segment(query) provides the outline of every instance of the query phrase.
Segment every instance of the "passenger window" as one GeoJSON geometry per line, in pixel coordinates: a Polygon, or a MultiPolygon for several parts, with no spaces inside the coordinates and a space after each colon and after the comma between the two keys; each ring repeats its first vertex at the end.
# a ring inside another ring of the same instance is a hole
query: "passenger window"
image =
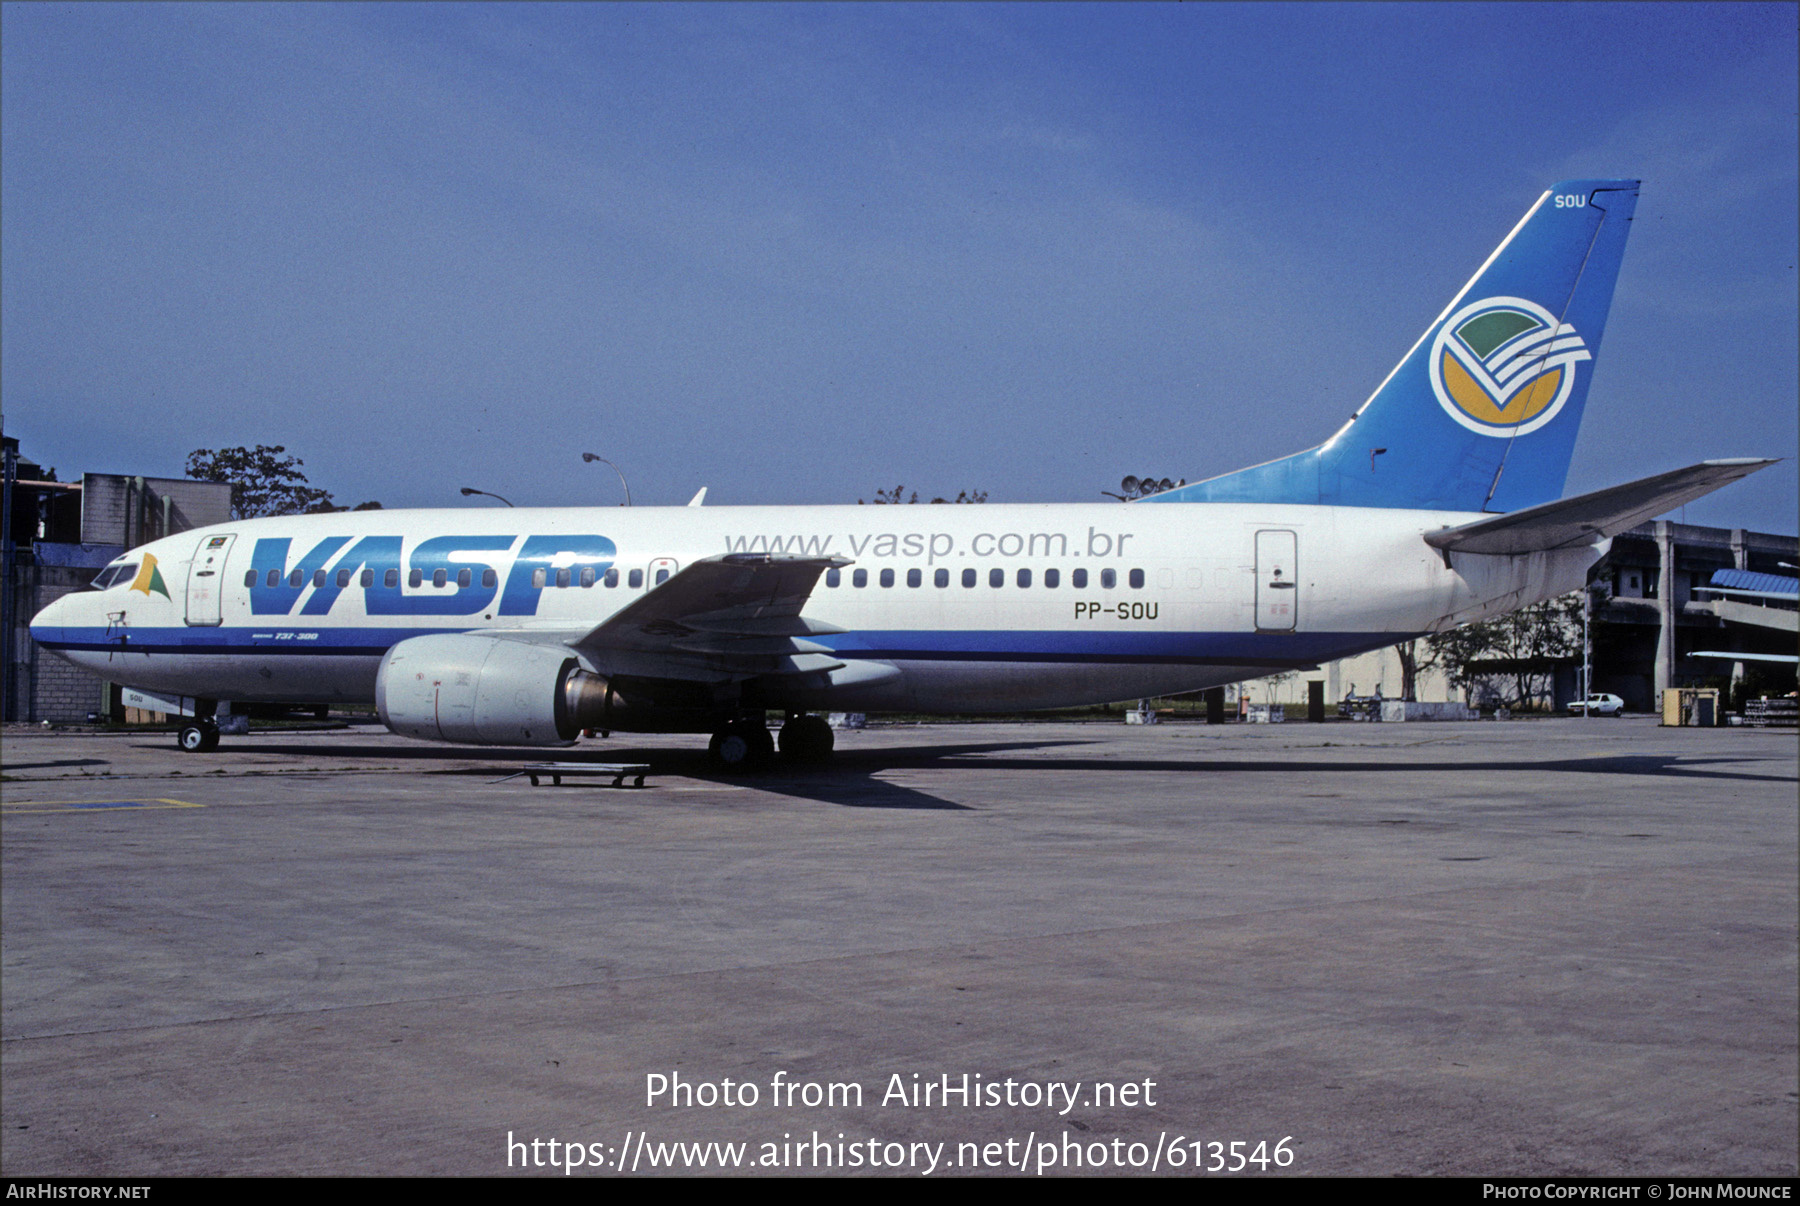
{"type": "Polygon", "coordinates": [[[1129,571],[1129,583],[1132,589],[1142,589],[1145,584],[1145,574],[1143,570],[1135,568],[1129,571]]]}
{"type": "Polygon", "coordinates": [[[415,568],[409,572],[408,579],[408,587],[417,588],[423,584],[423,570],[415,568]]]}
{"type": "Polygon", "coordinates": [[[884,588],[891,588],[895,582],[895,573],[893,569],[888,568],[880,571],[880,585],[884,588]]]}
{"type": "Polygon", "coordinates": [[[272,569],[268,569],[266,577],[266,587],[275,587],[278,583],[280,575],[278,570],[272,569]]]}
{"type": "Polygon", "coordinates": [[[1022,588],[1027,588],[1031,586],[1032,582],[1032,571],[1026,568],[1022,568],[1017,571],[1016,580],[1018,586],[1022,588]]]}
{"type": "Polygon", "coordinates": [[[547,580],[547,574],[545,568],[539,567],[532,570],[532,585],[533,589],[541,590],[545,588],[547,580]]]}
{"type": "Polygon", "coordinates": [[[989,585],[993,588],[998,588],[1003,586],[1005,581],[1005,571],[1000,568],[995,568],[990,570],[989,575],[989,585]]]}
{"type": "Polygon", "coordinates": [[[570,567],[561,567],[556,570],[555,584],[557,588],[565,588],[569,587],[571,580],[571,571],[570,567]]]}
{"type": "Polygon", "coordinates": [[[837,568],[832,568],[827,570],[825,577],[826,585],[831,588],[835,588],[839,586],[841,581],[841,571],[837,568]]]}
{"type": "Polygon", "coordinates": [[[1053,589],[1058,587],[1060,583],[1060,570],[1053,568],[1046,570],[1044,575],[1043,584],[1046,589],[1053,589]]]}
{"type": "Polygon", "coordinates": [[[632,569],[628,575],[628,586],[632,589],[637,589],[642,587],[643,583],[643,571],[640,569],[632,569]]]}
{"type": "Polygon", "coordinates": [[[907,584],[909,588],[917,588],[922,586],[922,571],[916,568],[907,570],[907,584]]]}
{"type": "Polygon", "coordinates": [[[863,588],[867,586],[868,580],[868,575],[865,569],[859,568],[853,571],[852,578],[852,585],[857,588],[863,588]]]}
{"type": "Polygon", "coordinates": [[[1074,569],[1071,574],[1071,584],[1074,589],[1085,589],[1088,584],[1088,573],[1086,569],[1074,569]]]}
{"type": "Polygon", "coordinates": [[[336,586],[341,589],[349,586],[352,572],[348,569],[341,569],[337,572],[336,579],[336,586]]]}
{"type": "Polygon", "coordinates": [[[304,585],[305,578],[301,570],[295,569],[289,574],[289,587],[298,588],[304,585]]]}
{"type": "Polygon", "coordinates": [[[448,578],[448,569],[440,568],[433,572],[432,579],[432,585],[437,588],[443,587],[447,584],[448,578]]]}
{"type": "Polygon", "coordinates": [[[661,585],[669,579],[670,575],[670,571],[665,568],[657,570],[656,575],[656,584],[661,585]]]}
{"type": "Polygon", "coordinates": [[[472,582],[472,572],[469,568],[464,568],[459,570],[457,577],[457,583],[459,588],[466,588],[470,586],[472,582]]]}
{"type": "Polygon", "coordinates": [[[385,571],[383,577],[383,583],[385,588],[392,589],[397,587],[399,583],[399,569],[391,568],[385,571]]]}
{"type": "Polygon", "coordinates": [[[591,566],[586,566],[581,569],[579,579],[580,586],[585,589],[593,587],[596,580],[596,570],[591,566]]]}
{"type": "Polygon", "coordinates": [[[372,569],[366,568],[361,571],[360,578],[360,584],[364,589],[373,587],[375,579],[375,575],[372,569]]]}
{"type": "MultiPolygon", "coordinates": [[[[254,587],[257,577],[257,571],[253,570],[246,571],[244,582],[246,588],[254,587]]],[[[110,586],[110,583],[105,584],[110,586]]]]}
{"type": "Polygon", "coordinates": [[[326,573],[323,569],[319,569],[314,572],[312,580],[312,585],[316,588],[321,588],[326,585],[327,577],[326,573]]]}
{"type": "Polygon", "coordinates": [[[938,588],[944,588],[948,587],[950,579],[949,570],[941,568],[935,571],[934,576],[934,585],[938,588]]]}
{"type": "Polygon", "coordinates": [[[610,589],[617,587],[619,580],[619,574],[616,568],[611,568],[606,573],[603,580],[605,586],[610,589]]]}
{"type": "Polygon", "coordinates": [[[1116,585],[1116,571],[1109,568],[1102,570],[1100,575],[1102,588],[1109,590],[1114,589],[1116,585]]]}
{"type": "Polygon", "coordinates": [[[497,586],[497,572],[491,568],[483,570],[482,581],[483,588],[492,589],[497,586]]]}

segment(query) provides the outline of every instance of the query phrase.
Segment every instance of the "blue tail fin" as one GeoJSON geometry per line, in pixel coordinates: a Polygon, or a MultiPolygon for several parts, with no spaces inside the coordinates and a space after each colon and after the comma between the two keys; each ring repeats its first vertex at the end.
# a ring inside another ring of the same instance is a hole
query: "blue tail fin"
{"type": "Polygon", "coordinates": [[[1346,426],[1323,445],[1292,456],[1155,495],[1146,502],[1241,501],[1474,511],[1509,511],[1555,500],[1561,495],[1638,193],[1637,180],[1589,180],[1560,182],[1543,195],[1346,426]]]}

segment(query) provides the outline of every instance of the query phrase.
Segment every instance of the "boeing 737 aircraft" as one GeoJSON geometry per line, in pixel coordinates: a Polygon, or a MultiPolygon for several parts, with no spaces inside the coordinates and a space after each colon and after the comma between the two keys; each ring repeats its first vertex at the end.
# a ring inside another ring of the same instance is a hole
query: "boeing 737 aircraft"
{"type": "Polygon", "coordinates": [[[1636,180],[1563,181],[1543,194],[1346,425],[1317,448],[1131,503],[922,507],[725,507],[374,511],[248,520],[177,534],[133,550],[32,621],[39,644],[114,683],[186,699],[185,750],[215,748],[217,702],[373,703],[391,731],[420,739],[488,745],[565,746],[586,730],[710,732],[716,760],[750,766],[774,753],[765,713],[784,712],[780,750],[799,761],[827,756],[833,737],[819,710],[969,713],[1055,708],[1187,692],[1341,658],[1507,611],[1580,587],[1613,535],[1774,462],[1756,459],[1711,461],[1571,499],[1561,497],[1637,195],[1636,180]]]}

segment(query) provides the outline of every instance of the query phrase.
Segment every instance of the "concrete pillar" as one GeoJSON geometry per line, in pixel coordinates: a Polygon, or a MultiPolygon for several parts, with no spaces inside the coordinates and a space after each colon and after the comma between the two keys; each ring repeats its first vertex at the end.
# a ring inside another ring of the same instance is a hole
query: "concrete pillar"
{"type": "Polygon", "coordinates": [[[1659,628],[1654,671],[1654,679],[1656,706],[1660,708],[1664,690],[1675,685],[1676,584],[1675,549],[1671,522],[1658,519],[1653,525],[1659,554],[1658,608],[1659,628]]]}
{"type": "MultiPolygon", "coordinates": [[[[1734,567],[1741,571],[1748,570],[1747,535],[1745,528],[1732,529],[1730,540],[1734,567]]],[[[1745,663],[1741,661],[1734,661],[1731,668],[1730,699],[1727,706],[1740,707],[1743,693],[1743,682],[1745,678],[1745,663]]]]}

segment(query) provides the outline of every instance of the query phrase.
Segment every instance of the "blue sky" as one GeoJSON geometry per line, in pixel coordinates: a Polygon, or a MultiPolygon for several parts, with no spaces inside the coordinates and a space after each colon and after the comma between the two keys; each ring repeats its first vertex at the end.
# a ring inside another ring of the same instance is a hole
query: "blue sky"
{"type": "Polygon", "coordinates": [[[1544,188],[1562,177],[1636,176],[1645,181],[1568,486],[1575,493],[1714,456],[1781,455],[1786,463],[1685,509],[1688,522],[1796,530],[1798,14],[1795,4],[1415,5],[81,5],[0,7],[0,380],[7,433],[57,469],[177,475],[194,447],[283,443],[340,502],[460,506],[463,484],[539,505],[619,501],[617,478],[579,455],[594,450],[624,468],[638,503],[679,503],[706,484],[710,503],[849,502],[900,482],[929,495],[982,487],[994,501],[1096,500],[1125,473],[1197,479],[1314,445],[1342,424],[1544,188]]]}

